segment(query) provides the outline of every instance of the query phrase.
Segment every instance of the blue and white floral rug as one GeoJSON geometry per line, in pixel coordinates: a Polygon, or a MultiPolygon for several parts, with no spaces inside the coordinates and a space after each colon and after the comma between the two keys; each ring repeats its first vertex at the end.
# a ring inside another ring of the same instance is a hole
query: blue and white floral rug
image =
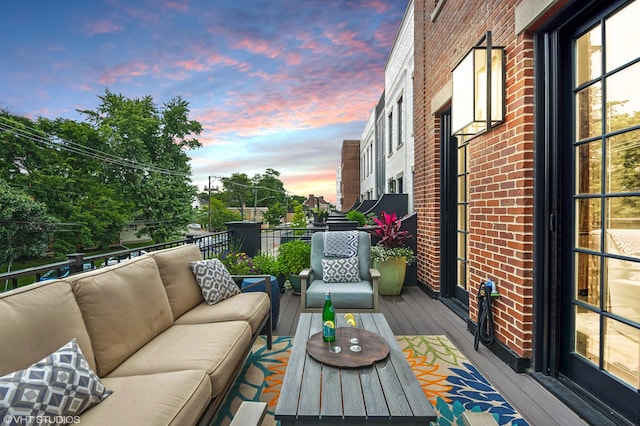
{"type": "MultiPolygon", "coordinates": [[[[500,425],[526,426],[527,422],[521,416],[492,386],[446,336],[395,336],[425,393],[438,414],[438,426],[463,425],[461,415],[465,410],[491,413],[500,425]]],[[[217,416],[211,426],[228,425],[241,402],[245,400],[268,402],[268,413],[263,425],[277,425],[273,415],[276,407],[290,352],[293,341],[293,337],[274,337],[272,350],[267,350],[265,338],[260,337],[254,345],[241,373],[230,391],[217,416]]]]}

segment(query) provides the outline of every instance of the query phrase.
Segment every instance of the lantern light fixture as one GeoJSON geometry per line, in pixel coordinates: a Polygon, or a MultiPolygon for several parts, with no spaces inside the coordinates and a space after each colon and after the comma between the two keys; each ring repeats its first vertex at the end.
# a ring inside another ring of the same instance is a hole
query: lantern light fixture
{"type": "Polygon", "coordinates": [[[491,31],[488,31],[458,64],[452,72],[452,134],[465,141],[488,130],[504,121],[504,101],[505,97],[504,82],[504,48],[492,46],[491,31]]]}

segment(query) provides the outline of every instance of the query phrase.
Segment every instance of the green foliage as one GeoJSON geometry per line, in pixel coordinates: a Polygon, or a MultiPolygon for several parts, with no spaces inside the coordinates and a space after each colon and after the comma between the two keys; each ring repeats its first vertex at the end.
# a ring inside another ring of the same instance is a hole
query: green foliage
{"type": "Polygon", "coordinates": [[[253,260],[246,253],[242,252],[231,252],[226,255],[218,257],[219,258],[231,275],[253,275],[258,274],[261,272],[254,267],[253,260]]]}
{"type": "Polygon", "coordinates": [[[241,215],[241,220],[244,220],[244,208],[249,202],[254,200],[252,188],[253,183],[245,173],[234,173],[228,178],[223,178],[221,179],[230,204],[228,205],[232,206],[239,207],[241,215]]]}
{"type": "Polygon", "coordinates": [[[294,209],[294,213],[292,217],[291,228],[299,228],[294,231],[294,235],[302,235],[306,232],[303,228],[307,228],[307,219],[305,214],[304,214],[302,205],[297,205],[294,209]]]}
{"type": "Polygon", "coordinates": [[[270,206],[263,216],[264,220],[271,226],[276,226],[280,224],[282,220],[286,215],[286,211],[284,207],[280,203],[276,202],[276,203],[270,206]]]}
{"type": "Polygon", "coordinates": [[[0,179],[0,242],[0,264],[8,263],[7,270],[10,270],[13,261],[22,257],[29,257],[44,256],[55,227],[54,218],[48,215],[45,205],[35,201],[22,191],[14,189],[7,184],[4,179],[0,179]]]}
{"type": "MultiPolygon", "coordinates": [[[[210,202],[211,206],[211,232],[217,232],[226,230],[226,226],[225,223],[235,221],[241,221],[241,216],[238,212],[227,209],[224,203],[218,199],[212,197],[210,202]]],[[[199,211],[198,222],[202,227],[203,229],[207,229],[209,221],[209,207],[205,205],[199,211]]]]}
{"type": "Polygon", "coordinates": [[[281,265],[281,271],[286,274],[299,274],[304,269],[310,267],[310,262],[311,248],[310,244],[300,240],[294,240],[283,243],[279,246],[278,255],[278,260],[281,265]]]}
{"type": "Polygon", "coordinates": [[[356,221],[360,227],[365,226],[367,223],[367,217],[361,212],[353,210],[349,210],[345,215],[348,220],[352,221],[356,221]]]}
{"type": "Polygon", "coordinates": [[[282,267],[281,263],[278,261],[278,257],[272,254],[259,252],[256,256],[253,257],[253,267],[257,270],[259,274],[267,274],[271,275],[276,276],[283,274],[282,267]]]}

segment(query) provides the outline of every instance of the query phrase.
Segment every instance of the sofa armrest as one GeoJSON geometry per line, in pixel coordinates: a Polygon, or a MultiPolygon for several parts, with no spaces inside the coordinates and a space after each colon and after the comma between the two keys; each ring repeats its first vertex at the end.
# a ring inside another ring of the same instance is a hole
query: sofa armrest
{"type": "MultiPolygon", "coordinates": [[[[266,293],[269,298],[269,308],[268,317],[266,322],[267,332],[267,346],[270,350],[272,346],[272,339],[273,333],[272,328],[272,290],[271,275],[236,275],[232,274],[231,276],[236,282],[243,279],[248,278],[261,278],[256,282],[248,285],[241,289],[242,290],[248,289],[264,284],[265,288],[264,292],[266,293]]],[[[260,333],[257,330],[256,333],[260,333]]]]}

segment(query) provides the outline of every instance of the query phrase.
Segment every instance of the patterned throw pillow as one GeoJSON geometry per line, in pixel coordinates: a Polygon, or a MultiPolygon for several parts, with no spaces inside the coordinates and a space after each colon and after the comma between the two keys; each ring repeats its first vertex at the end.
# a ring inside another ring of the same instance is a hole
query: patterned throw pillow
{"type": "Polygon", "coordinates": [[[0,418],[29,418],[33,419],[42,418],[54,418],[74,422],[74,417],[108,397],[113,392],[106,389],[98,376],[89,366],[75,338],[60,349],[24,370],[14,372],[0,378],[0,418]]]}
{"type": "Polygon", "coordinates": [[[323,281],[326,282],[337,283],[360,282],[361,281],[359,273],[358,261],[358,257],[349,257],[351,258],[337,259],[323,259],[321,260],[323,272],[323,281]]]}
{"type": "Polygon", "coordinates": [[[189,264],[195,277],[197,282],[201,288],[203,296],[209,305],[213,305],[221,301],[240,293],[240,290],[228,271],[219,259],[210,259],[202,261],[190,262],[189,264]]]}

